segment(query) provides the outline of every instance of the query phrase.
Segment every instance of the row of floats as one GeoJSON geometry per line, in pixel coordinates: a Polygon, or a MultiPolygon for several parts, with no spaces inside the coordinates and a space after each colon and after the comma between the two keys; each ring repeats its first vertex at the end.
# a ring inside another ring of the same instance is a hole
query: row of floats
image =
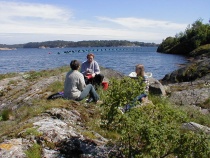
{"type": "MultiPolygon", "coordinates": [[[[77,49],[66,51],[63,52],[63,53],[67,54],[71,53],[75,53],[88,52],[88,53],[91,52],[97,52],[101,51],[99,52],[109,51],[113,52],[114,51],[119,51],[117,52],[122,51],[140,51],[143,49],[139,47],[134,47],[136,48],[111,48],[97,49],[77,49]]],[[[57,54],[61,54],[62,52],[58,52],[57,54]]]]}

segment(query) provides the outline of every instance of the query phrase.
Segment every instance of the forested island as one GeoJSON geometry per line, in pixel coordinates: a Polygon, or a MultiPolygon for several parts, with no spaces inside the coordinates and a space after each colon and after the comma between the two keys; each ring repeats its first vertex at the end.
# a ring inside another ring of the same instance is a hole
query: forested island
{"type": "Polygon", "coordinates": [[[184,32],[177,33],[175,36],[176,37],[168,37],[164,40],[162,42],[159,46],[157,50],[157,52],[173,54],[179,54],[194,57],[201,55],[210,56],[210,24],[204,24],[202,23],[202,19],[199,19],[192,24],[188,26],[184,32]]]}
{"type": "Polygon", "coordinates": [[[0,44],[0,48],[8,48],[12,49],[17,48],[59,48],[76,47],[112,47],[125,46],[129,47],[134,46],[158,46],[158,44],[152,43],[147,43],[134,41],[134,42],[129,41],[125,40],[98,40],[80,41],[75,42],[73,41],[69,41],[58,40],[54,41],[36,42],[31,42],[24,44],[16,44],[12,45],[0,44]]]}

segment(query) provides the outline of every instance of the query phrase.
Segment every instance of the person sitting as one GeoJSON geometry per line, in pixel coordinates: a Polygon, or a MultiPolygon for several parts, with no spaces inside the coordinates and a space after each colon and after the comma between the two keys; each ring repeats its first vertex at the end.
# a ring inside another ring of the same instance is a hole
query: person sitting
{"type": "Polygon", "coordinates": [[[104,75],[100,74],[100,69],[99,65],[94,59],[94,54],[90,53],[88,54],[87,55],[87,60],[83,62],[81,68],[81,72],[84,76],[85,80],[85,83],[88,84],[90,83],[95,86],[96,85],[100,86],[101,85],[104,78],[104,75]]]}
{"type": "Polygon", "coordinates": [[[80,101],[82,100],[89,95],[89,98],[87,102],[92,102],[93,100],[96,104],[99,100],[99,96],[92,85],[93,84],[90,84],[86,85],[85,82],[83,75],[83,74],[78,71],[80,67],[80,65],[79,61],[75,60],[73,60],[70,62],[70,66],[71,70],[66,74],[66,76],[64,84],[64,98],[66,99],[70,99],[78,101],[80,101]]]}
{"type": "MultiPolygon", "coordinates": [[[[147,79],[151,76],[148,76],[145,72],[144,67],[145,66],[141,64],[137,64],[135,67],[136,77],[142,77],[144,82],[145,82],[146,87],[145,85],[145,92],[144,90],[146,97],[148,95],[149,91],[149,80],[147,79]]],[[[145,99],[145,97],[144,97],[140,99],[142,100],[140,101],[144,101],[141,99],[145,99]]]]}
{"type": "Polygon", "coordinates": [[[142,78],[145,83],[144,92],[145,93],[141,94],[134,99],[131,104],[126,105],[122,108],[119,109],[123,112],[123,113],[127,111],[131,108],[135,106],[136,102],[137,101],[141,102],[145,102],[148,98],[149,88],[149,84],[148,77],[145,72],[144,69],[144,65],[140,64],[137,64],[135,67],[135,72],[128,76],[132,77],[130,78],[135,78],[142,77],[142,78]]]}

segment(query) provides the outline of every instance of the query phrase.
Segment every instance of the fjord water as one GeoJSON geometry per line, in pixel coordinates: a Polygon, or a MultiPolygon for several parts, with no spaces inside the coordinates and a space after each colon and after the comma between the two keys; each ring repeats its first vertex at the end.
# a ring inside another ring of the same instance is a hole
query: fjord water
{"type": "Polygon", "coordinates": [[[145,72],[152,72],[154,78],[158,79],[162,79],[166,74],[171,72],[179,68],[178,64],[184,64],[188,62],[185,57],[180,55],[176,55],[157,53],[157,47],[94,47],[84,47],[82,48],[50,48],[46,49],[30,48],[23,48],[15,50],[0,51],[0,74],[10,73],[11,72],[22,72],[31,71],[44,70],[51,69],[69,64],[71,60],[78,60],[82,62],[86,60],[86,55],[90,52],[95,53],[95,60],[103,67],[108,68],[119,71],[126,75],[135,70],[135,65],[140,63],[145,65],[145,72]]]}

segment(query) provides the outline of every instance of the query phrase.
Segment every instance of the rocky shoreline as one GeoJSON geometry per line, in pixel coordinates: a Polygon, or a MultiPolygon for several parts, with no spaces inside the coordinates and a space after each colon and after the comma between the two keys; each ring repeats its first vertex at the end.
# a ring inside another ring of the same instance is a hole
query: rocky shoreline
{"type": "Polygon", "coordinates": [[[203,109],[204,113],[208,113],[210,109],[210,77],[210,58],[200,56],[190,62],[190,63],[183,67],[168,74],[160,81],[164,86],[167,96],[174,104],[182,106],[185,105],[189,105],[193,107],[197,107],[199,109],[203,109]]]}

